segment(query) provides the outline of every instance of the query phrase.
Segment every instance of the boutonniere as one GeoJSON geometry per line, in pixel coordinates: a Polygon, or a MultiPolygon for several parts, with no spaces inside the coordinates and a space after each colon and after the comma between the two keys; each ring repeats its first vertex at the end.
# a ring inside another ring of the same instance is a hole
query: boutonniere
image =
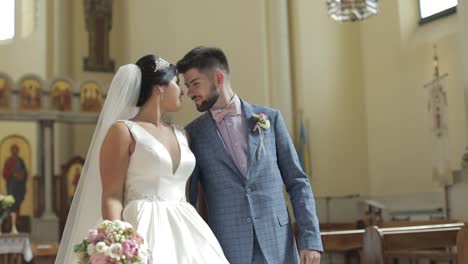
{"type": "Polygon", "coordinates": [[[265,152],[264,142],[263,141],[265,131],[270,128],[270,122],[267,117],[264,113],[259,113],[261,114],[253,114],[252,117],[255,123],[255,125],[253,129],[254,132],[259,131],[260,141],[260,145],[257,151],[257,159],[258,161],[262,152],[265,152]]]}

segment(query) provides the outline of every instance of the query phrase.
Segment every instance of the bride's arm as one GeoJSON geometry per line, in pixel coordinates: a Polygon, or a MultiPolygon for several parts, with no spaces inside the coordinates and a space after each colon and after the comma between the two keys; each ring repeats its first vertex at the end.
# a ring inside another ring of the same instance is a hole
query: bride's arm
{"type": "Polygon", "coordinates": [[[103,219],[112,220],[121,220],[123,207],[123,196],[125,180],[127,173],[129,158],[134,147],[133,139],[127,126],[121,122],[116,122],[108,131],[101,147],[100,154],[100,172],[102,183],[102,215],[103,219]]]}

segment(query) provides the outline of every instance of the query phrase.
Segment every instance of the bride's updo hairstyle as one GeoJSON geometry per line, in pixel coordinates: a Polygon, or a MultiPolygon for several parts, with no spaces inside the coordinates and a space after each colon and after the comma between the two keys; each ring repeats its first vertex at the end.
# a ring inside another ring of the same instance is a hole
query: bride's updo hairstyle
{"type": "Polygon", "coordinates": [[[163,59],[155,56],[156,55],[146,55],[138,60],[136,64],[140,69],[142,74],[140,92],[139,97],[137,102],[137,106],[141,106],[151,97],[152,93],[152,87],[155,85],[160,85],[164,86],[169,84],[176,75],[177,74],[176,69],[174,65],[169,63],[163,59]]]}

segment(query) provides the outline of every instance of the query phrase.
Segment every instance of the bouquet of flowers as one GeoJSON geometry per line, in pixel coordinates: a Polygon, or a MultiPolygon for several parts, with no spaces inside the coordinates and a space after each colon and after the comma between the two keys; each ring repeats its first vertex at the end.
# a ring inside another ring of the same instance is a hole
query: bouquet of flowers
{"type": "Polygon", "coordinates": [[[78,264],[146,264],[146,256],[147,254],[143,248],[144,240],[129,223],[118,220],[111,221],[105,220],[95,229],[88,230],[88,235],[81,243],[74,246],[74,251],[78,259],[78,264]]]}
{"type": "Polygon", "coordinates": [[[0,221],[6,218],[8,215],[12,206],[14,205],[15,201],[14,197],[11,195],[1,195],[0,193],[0,221]]]}

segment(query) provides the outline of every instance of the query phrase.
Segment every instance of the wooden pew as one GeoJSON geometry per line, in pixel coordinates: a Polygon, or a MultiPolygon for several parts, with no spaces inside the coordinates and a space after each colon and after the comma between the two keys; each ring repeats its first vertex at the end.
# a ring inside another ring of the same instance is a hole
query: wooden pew
{"type": "Polygon", "coordinates": [[[32,247],[34,255],[34,260],[33,264],[54,264],[56,256],[58,252],[59,245],[57,243],[53,243],[51,244],[33,244],[32,247]]]}
{"type": "Polygon", "coordinates": [[[320,231],[333,231],[352,230],[359,229],[358,226],[359,225],[355,222],[334,222],[332,223],[320,223],[320,231]]]}
{"type": "Polygon", "coordinates": [[[464,221],[462,220],[452,219],[446,220],[448,219],[433,219],[431,220],[404,220],[382,221],[377,221],[375,224],[376,227],[382,228],[403,227],[416,226],[435,225],[444,224],[459,223],[464,221]]]}
{"type": "Polygon", "coordinates": [[[417,226],[391,228],[379,228],[374,226],[366,228],[364,236],[363,253],[363,263],[384,264],[389,259],[401,257],[416,259],[424,258],[434,260],[457,260],[457,264],[468,264],[468,227],[463,223],[453,223],[449,224],[417,226]],[[449,248],[455,247],[457,251],[443,250],[439,249],[449,248]]]}
{"type": "MultiPolygon", "coordinates": [[[[350,263],[353,256],[356,256],[356,258],[360,259],[360,253],[362,249],[363,241],[364,229],[356,229],[357,224],[350,222],[342,222],[338,223],[320,223],[321,237],[323,246],[326,253],[339,253],[344,255],[345,259],[345,263],[350,263]],[[329,230],[331,231],[324,231],[329,230]]],[[[295,237],[297,243],[298,243],[299,235],[298,227],[295,222],[293,225],[293,230],[295,237]]]]}
{"type": "Polygon", "coordinates": [[[360,229],[356,230],[331,231],[321,232],[322,243],[324,248],[324,251],[329,252],[344,252],[352,250],[358,250],[363,248],[363,239],[365,231],[364,229],[360,229]]]}
{"type": "Polygon", "coordinates": [[[357,258],[359,262],[361,258],[361,254],[363,247],[363,239],[365,231],[364,229],[358,229],[354,230],[330,231],[321,232],[321,236],[322,242],[324,248],[324,252],[329,253],[340,253],[344,255],[344,264],[350,263],[353,256],[357,258]]]}

